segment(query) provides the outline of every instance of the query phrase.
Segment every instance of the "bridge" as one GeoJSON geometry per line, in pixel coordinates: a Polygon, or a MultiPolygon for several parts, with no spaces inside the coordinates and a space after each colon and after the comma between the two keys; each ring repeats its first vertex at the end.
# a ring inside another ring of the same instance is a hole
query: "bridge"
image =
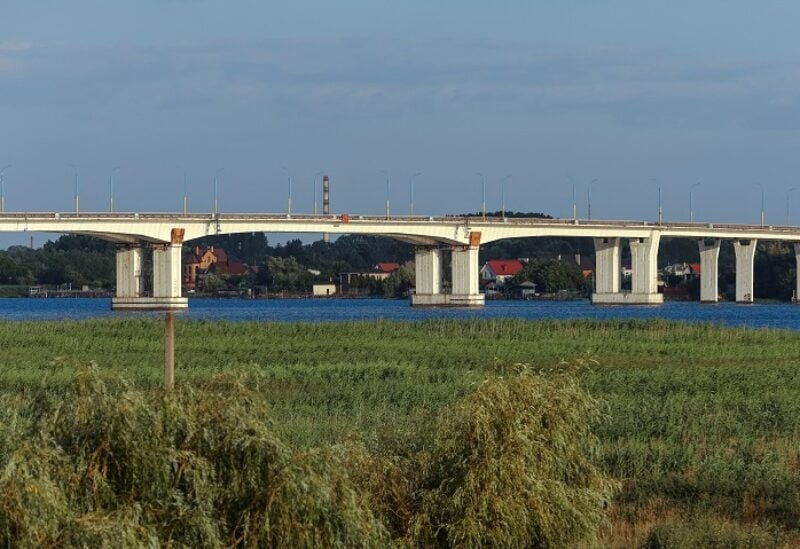
{"type": "MultiPolygon", "coordinates": [[[[718,259],[721,241],[733,241],[736,258],[736,302],[753,302],[753,276],[755,251],[758,240],[792,242],[800,274],[800,227],[784,226],[702,223],[486,217],[476,216],[400,216],[213,213],[1,213],[0,232],[47,232],[91,235],[117,244],[116,269],[116,295],[112,300],[113,309],[180,309],[188,306],[188,300],[181,294],[183,242],[212,235],[259,232],[273,233],[362,234],[384,236],[410,243],[415,247],[416,291],[410,298],[413,306],[482,306],[485,298],[479,291],[478,252],[480,245],[503,239],[530,237],[587,237],[593,239],[595,248],[595,288],[591,302],[598,304],[659,304],[664,298],[657,291],[657,255],[661,237],[689,238],[697,241],[701,260],[701,302],[718,301],[718,259]],[[623,239],[628,241],[632,257],[632,289],[622,292],[620,285],[620,252],[623,239]],[[142,274],[143,245],[153,248],[153,296],[144,296],[142,274]],[[447,250],[451,255],[452,284],[450,293],[444,293],[442,282],[442,254],[447,250]]],[[[796,295],[800,296],[800,280],[798,276],[796,295]]]]}

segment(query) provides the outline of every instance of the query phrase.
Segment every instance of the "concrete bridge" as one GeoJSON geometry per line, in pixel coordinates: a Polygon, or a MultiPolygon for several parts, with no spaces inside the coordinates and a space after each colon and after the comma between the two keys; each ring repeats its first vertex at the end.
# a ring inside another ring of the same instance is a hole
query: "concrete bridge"
{"type": "MultiPolygon", "coordinates": [[[[111,303],[114,309],[185,308],[189,303],[181,294],[181,256],[183,242],[210,235],[259,232],[274,233],[378,234],[415,245],[416,273],[416,291],[410,302],[416,306],[482,306],[485,298],[479,291],[478,251],[481,244],[503,239],[529,237],[587,237],[595,240],[595,290],[591,301],[598,304],[658,304],[664,299],[657,291],[657,255],[661,237],[689,238],[697,241],[701,259],[701,302],[716,302],[718,298],[718,259],[721,240],[732,240],[736,256],[736,302],[747,303],[753,302],[753,273],[756,244],[760,240],[793,242],[800,274],[800,227],[704,223],[543,219],[534,218],[386,216],[336,215],[120,213],[0,213],[0,232],[47,232],[91,235],[117,243],[116,294],[111,303]],[[142,288],[142,244],[151,245],[153,250],[153,296],[144,298],[142,288]],[[632,290],[620,290],[620,252],[623,239],[629,242],[632,258],[632,290]],[[442,251],[451,252],[452,285],[450,293],[442,293],[442,251]]],[[[800,296],[800,281],[798,277],[796,295],[800,296]]]]}

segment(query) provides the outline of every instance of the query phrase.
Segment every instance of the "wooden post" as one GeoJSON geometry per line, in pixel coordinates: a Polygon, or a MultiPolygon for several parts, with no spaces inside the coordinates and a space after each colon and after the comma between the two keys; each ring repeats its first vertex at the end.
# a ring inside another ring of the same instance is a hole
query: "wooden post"
{"type": "Polygon", "coordinates": [[[166,391],[172,391],[174,388],[175,364],[175,344],[174,321],[175,313],[172,311],[167,311],[165,317],[165,352],[164,375],[164,386],[166,391]]]}

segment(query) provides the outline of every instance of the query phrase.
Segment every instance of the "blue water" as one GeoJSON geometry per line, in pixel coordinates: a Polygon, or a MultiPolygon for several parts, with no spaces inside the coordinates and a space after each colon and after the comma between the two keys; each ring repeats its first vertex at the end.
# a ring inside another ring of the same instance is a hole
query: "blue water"
{"type": "MultiPolygon", "coordinates": [[[[800,304],[767,304],[739,305],[728,303],[710,305],[693,302],[668,302],[660,306],[593,306],[587,301],[489,301],[483,309],[461,309],[449,308],[427,309],[411,308],[406,300],[358,299],[280,299],[266,300],[190,298],[189,310],[181,313],[182,318],[241,321],[343,321],[385,319],[412,320],[431,318],[514,318],[538,320],[543,319],[641,319],[658,318],[681,321],[722,323],[727,325],[766,328],[800,329],[800,304]]],[[[109,299],[92,299],[70,298],[22,299],[0,299],[0,320],[42,320],[83,319],[156,315],[161,313],[111,312],[109,299]]]]}

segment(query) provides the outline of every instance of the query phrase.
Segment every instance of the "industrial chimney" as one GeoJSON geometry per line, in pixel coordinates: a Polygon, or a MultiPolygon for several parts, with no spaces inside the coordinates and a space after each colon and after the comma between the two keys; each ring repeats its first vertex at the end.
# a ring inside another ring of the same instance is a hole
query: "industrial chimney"
{"type": "MultiPolygon", "coordinates": [[[[330,194],[329,196],[330,187],[329,176],[324,174],[323,179],[323,215],[328,216],[330,213],[330,194]]],[[[323,241],[327,243],[329,242],[329,233],[323,233],[323,241]]]]}

